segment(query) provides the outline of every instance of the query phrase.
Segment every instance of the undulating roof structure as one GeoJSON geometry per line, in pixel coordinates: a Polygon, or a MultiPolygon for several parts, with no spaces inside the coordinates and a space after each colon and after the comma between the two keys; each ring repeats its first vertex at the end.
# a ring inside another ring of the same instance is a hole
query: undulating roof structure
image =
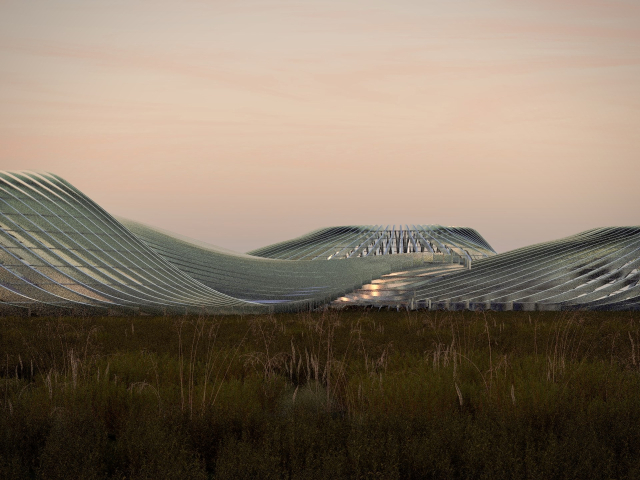
{"type": "Polygon", "coordinates": [[[375,225],[373,226],[347,226],[323,228],[300,237],[264,247],[248,252],[250,255],[268,258],[292,260],[333,260],[393,254],[416,253],[429,253],[456,254],[471,259],[485,258],[496,253],[478,232],[470,228],[435,225],[389,226],[375,225]]]}
{"type": "Polygon", "coordinates": [[[358,305],[393,308],[532,310],[589,309],[634,309],[640,307],[640,227],[616,227],[595,229],[570,237],[497,255],[481,234],[470,228],[435,225],[373,226],[346,226],[321,229],[301,237],[258,249],[246,254],[232,252],[126,219],[116,219],[66,181],[50,173],[0,172],[0,314],[94,313],[260,313],[301,310],[328,306],[358,305]]]}
{"type": "Polygon", "coordinates": [[[518,249],[474,262],[472,270],[456,265],[443,265],[438,269],[431,268],[413,269],[384,276],[340,299],[344,305],[367,305],[371,306],[410,305],[411,308],[493,310],[637,309],[640,305],[640,227],[611,227],[594,229],[562,239],[518,249]]]}

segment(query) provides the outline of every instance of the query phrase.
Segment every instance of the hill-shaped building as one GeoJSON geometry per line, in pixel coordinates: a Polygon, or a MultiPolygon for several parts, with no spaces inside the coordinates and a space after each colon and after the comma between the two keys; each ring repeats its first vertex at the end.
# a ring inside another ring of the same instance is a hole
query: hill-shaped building
{"type": "Polygon", "coordinates": [[[210,246],[141,223],[115,218],[63,179],[48,173],[20,172],[0,172],[0,314],[92,313],[265,313],[273,311],[297,311],[328,306],[356,305],[400,308],[530,310],[594,309],[637,309],[640,305],[640,227],[601,227],[563,239],[497,254],[480,234],[471,228],[435,225],[373,226],[347,226],[326,228],[244,254],[210,246]]]}

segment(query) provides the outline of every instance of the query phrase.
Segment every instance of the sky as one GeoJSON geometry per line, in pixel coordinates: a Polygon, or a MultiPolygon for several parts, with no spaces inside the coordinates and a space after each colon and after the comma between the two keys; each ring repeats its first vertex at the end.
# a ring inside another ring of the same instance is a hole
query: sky
{"type": "Polygon", "coordinates": [[[357,224],[439,224],[475,227],[498,252],[570,235],[596,226],[640,225],[640,1],[516,0],[492,1],[367,0],[233,1],[127,1],[0,0],[0,170],[38,170],[59,174],[111,213],[242,252],[327,226],[357,224]]]}

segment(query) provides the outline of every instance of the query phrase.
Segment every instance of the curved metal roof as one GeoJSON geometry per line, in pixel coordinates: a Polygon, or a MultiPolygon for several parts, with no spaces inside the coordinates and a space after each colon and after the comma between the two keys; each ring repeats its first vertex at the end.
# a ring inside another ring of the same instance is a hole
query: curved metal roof
{"type": "Polygon", "coordinates": [[[414,308],[550,310],[567,309],[616,309],[640,307],[640,227],[597,228],[569,237],[498,254],[474,229],[436,225],[372,226],[348,226],[319,229],[307,235],[242,254],[214,247],[129,220],[116,219],[62,178],[46,173],[22,172],[0,172],[0,312],[15,312],[25,310],[46,313],[62,311],[104,313],[110,310],[161,313],[207,312],[211,313],[293,311],[329,304],[387,306],[414,308]]]}

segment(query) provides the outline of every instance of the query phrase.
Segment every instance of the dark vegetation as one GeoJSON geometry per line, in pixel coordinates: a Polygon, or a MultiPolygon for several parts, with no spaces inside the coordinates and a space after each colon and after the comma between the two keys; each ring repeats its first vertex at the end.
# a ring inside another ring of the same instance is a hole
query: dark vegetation
{"type": "Polygon", "coordinates": [[[640,313],[450,312],[385,312],[357,310],[268,316],[81,318],[0,318],[0,478],[310,478],[640,478],[640,313]]]}

